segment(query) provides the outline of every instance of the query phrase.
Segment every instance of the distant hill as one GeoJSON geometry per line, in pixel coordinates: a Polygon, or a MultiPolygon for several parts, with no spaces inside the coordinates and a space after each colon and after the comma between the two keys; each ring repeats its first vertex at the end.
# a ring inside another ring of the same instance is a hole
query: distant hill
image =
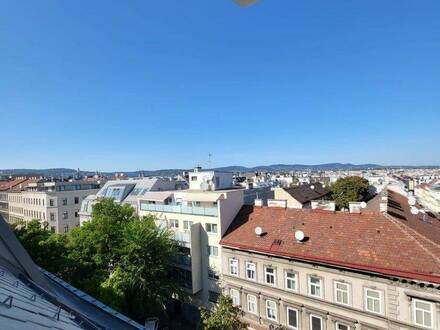
{"type": "MultiPolygon", "coordinates": [[[[257,166],[253,167],[235,166],[230,166],[214,168],[215,170],[231,172],[251,172],[260,171],[283,172],[303,170],[311,170],[315,171],[324,170],[356,170],[371,169],[394,168],[439,168],[439,166],[386,166],[375,164],[362,164],[340,163],[327,163],[325,164],[310,165],[298,164],[278,164],[257,166]]],[[[8,169],[0,170],[0,175],[31,175],[52,176],[56,177],[63,176],[67,177],[75,174],[78,170],[66,168],[53,168],[49,169],[8,169]]],[[[161,169],[159,170],[144,170],[142,171],[145,176],[171,176],[182,173],[186,169],[161,169]]],[[[101,172],[106,175],[113,175],[116,173],[123,173],[130,177],[134,177],[139,175],[140,171],[117,171],[113,172],[101,172]]],[[[81,175],[93,175],[95,171],[81,171],[81,175]]]]}

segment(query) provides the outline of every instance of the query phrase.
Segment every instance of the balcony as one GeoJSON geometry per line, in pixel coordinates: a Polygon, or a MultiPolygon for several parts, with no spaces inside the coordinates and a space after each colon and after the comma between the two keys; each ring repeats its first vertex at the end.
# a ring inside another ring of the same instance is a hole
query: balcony
{"type": "Polygon", "coordinates": [[[172,233],[172,239],[173,239],[184,246],[185,246],[189,247],[191,242],[191,237],[190,232],[182,232],[176,231],[172,233]]]}
{"type": "Polygon", "coordinates": [[[191,261],[191,256],[189,255],[181,254],[177,254],[174,258],[173,262],[178,265],[181,265],[190,267],[192,262],[191,261]]]}
{"type": "Polygon", "coordinates": [[[174,204],[152,204],[141,201],[140,204],[140,210],[145,211],[158,212],[175,213],[196,215],[209,216],[218,217],[218,211],[217,207],[206,207],[186,206],[174,204]]]}

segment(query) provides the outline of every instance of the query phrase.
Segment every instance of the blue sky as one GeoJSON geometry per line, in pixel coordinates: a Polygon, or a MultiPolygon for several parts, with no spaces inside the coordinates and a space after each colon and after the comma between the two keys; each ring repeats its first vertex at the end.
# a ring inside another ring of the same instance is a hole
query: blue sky
{"type": "Polygon", "coordinates": [[[23,167],[29,168],[70,167],[94,170],[127,170],[206,166],[209,153],[213,154],[211,166],[340,162],[394,164],[440,164],[440,1],[329,0],[261,0],[254,6],[242,9],[231,0],[107,1],[0,1],[0,113],[2,136],[0,168],[23,167]]]}

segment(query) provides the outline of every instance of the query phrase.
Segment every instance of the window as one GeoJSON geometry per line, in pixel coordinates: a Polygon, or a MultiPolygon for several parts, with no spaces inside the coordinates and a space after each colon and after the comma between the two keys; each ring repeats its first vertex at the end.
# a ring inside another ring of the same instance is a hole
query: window
{"type": "Polygon", "coordinates": [[[197,181],[197,176],[191,176],[191,181],[197,181]]]}
{"type": "Polygon", "coordinates": [[[216,224],[206,223],[206,229],[207,233],[217,233],[218,231],[218,225],[216,224]]]}
{"type": "Polygon", "coordinates": [[[74,197],[74,202],[75,204],[79,204],[79,197],[74,197]]]}
{"type": "Polygon", "coordinates": [[[234,289],[230,289],[230,297],[232,298],[232,302],[234,306],[240,306],[240,292],[238,290],[234,289]]]}
{"type": "Polygon", "coordinates": [[[266,300],[266,315],[267,319],[276,321],[277,319],[277,309],[276,302],[270,300],[266,300]]]}
{"type": "Polygon", "coordinates": [[[271,267],[265,267],[265,283],[271,285],[275,285],[275,269],[271,267]]]}
{"type": "Polygon", "coordinates": [[[51,232],[54,233],[55,233],[55,226],[51,226],[51,232]]]}
{"type": "Polygon", "coordinates": [[[310,276],[309,279],[309,293],[310,295],[315,297],[322,298],[322,280],[318,277],[314,276],[310,276]]]}
{"type": "Polygon", "coordinates": [[[67,205],[67,198],[63,198],[62,201],[62,205],[67,205]]]}
{"type": "Polygon", "coordinates": [[[219,276],[217,272],[211,268],[209,266],[208,268],[208,278],[212,280],[219,280],[219,276]]]}
{"type": "Polygon", "coordinates": [[[239,276],[238,275],[238,260],[236,259],[229,259],[229,271],[231,275],[239,276]]]}
{"type": "Polygon", "coordinates": [[[381,291],[367,288],[365,288],[365,309],[370,312],[380,314],[382,313],[382,301],[381,303],[382,297],[382,293],[381,291]]]}
{"type": "Polygon", "coordinates": [[[68,213],[69,212],[65,211],[63,213],[63,219],[68,219],[68,213]]]}
{"type": "Polygon", "coordinates": [[[254,280],[256,280],[256,264],[251,262],[246,262],[246,275],[247,279],[254,280]]]}
{"type": "Polygon", "coordinates": [[[208,299],[210,302],[215,303],[216,303],[219,297],[219,293],[212,291],[208,291],[209,296],[208,299]]]}
{"type": "Polygon", "coordinates": [[[64,227],[64,233],[67,233],[69,229],[69,227],[70,226],[66,225],[64,227]]]}
{"type": "Polygon", "coordinates": [[[350,326],[337,322],[336,323],[336,330],[350,330],[350,326]]]}
{"type": "Polygon", "coordinates": [[[183,222],[183,229],[189,231],[192,225],[193,225],[193,221],[189,221],[185,220],[183,222]]]}
{"type": "Polygon", "coordinates": [[[54,205],[54,200],[52,199],[50,199],[49,202],[50,207],[53,207],[54,205]]]}
{"type": "Polygon", "coordinates": [[[218,255],[218,247],[216,246],[212,246],[208,245],[208,255],[210,256],[217,257],[218,255]]]}
{"type": "Polygon", "coordinates": [[[286,283],[285,282],[286,288],[286,289],[294,291],[297,291],[297,280],[296,273],[291,271],[286,271],[285,275],[285,279],[286,283]]]}
{"type": "Polygon", "coordinates": [[[432,303],[417,299],[412,299],[413,313],[414,317],[413,315],[414,322],[416,325],[432,329],[434,325],[433,312],[433,305],[432,303]]]}
{"type": "Polygon", "coordinates": [[[78,217],[78,213],[79,212],[75,211],[75,217],[78,217]]]}
{"type": "Polygon", "coordinates": [[[179,221],[176,219],[170,219],[169,222],[169,227],[171,228],[178,229],[179,227],[179,221]]]}
{"type": "Polygon", "coordinates": [[[350,290],[349,284],[342,282],[334,282],[335,296],[335,302],[341,304],[345,305],[349,305],[349,288],[350,290]]]}
{"type": "Polygon", "coordinates": [[[257,299],[255,295],[248,294],[247,297],[247,310],[248,312],[253,314],[257,314],[257,299]]]}
{"type": "Polygon", "coordinates": [[[287,325],[289,328],[298,329],[298,312],[297,310],[290,307],[287,307],[287,325]]]}
{"type": "Polygon", "coordinates": [[[323,330],[323,326],[322,317],[321,317],[311,314],[310,317],[310,330],[323,330]]]}

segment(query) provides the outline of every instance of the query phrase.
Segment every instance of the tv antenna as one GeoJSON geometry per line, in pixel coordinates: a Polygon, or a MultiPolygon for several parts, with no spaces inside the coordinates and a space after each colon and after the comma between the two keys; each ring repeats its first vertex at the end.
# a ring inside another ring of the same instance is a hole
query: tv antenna
{"type": "Polygon", "coordinates": [[[208,164],[210,168],[211,166],[211,160],[213,155],[210,153],[208,155],[208,164]]]}

